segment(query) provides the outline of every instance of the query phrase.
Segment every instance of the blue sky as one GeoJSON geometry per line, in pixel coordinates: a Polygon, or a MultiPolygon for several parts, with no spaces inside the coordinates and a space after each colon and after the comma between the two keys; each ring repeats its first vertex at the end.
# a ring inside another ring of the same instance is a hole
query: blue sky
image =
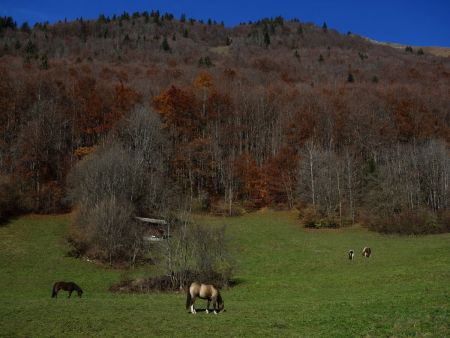
{"type": "Polygon", "coordinates": [[[286,18],[298,18],[303,22],[313,22],[320,25],[325,21],[330,28],[334,28],[344,33],[350,31],[376,40],[414,45],[450,47],[450,0],[432,0],[426,1],[408,0],[345,0],[341,1],[337,0],[279,0],[275,1],[263,0],[254,1],[242,0],[153,0],[30,0],[0,0],[0,16],[12,16],[19,24],[24,21],[34,24],[37,20],[54,22],[66,18],[70,20],[78,17],[89,18],[97,18],[100,13],[107,15],[120,14],[125,10],[129,12],[157,9],[173,13],[178,18],[183,12],[189,17],[201,19],[211,18],[219,22],[223,20],[228,27],[239,23],[239,22],[280,15],[286,18]]]}

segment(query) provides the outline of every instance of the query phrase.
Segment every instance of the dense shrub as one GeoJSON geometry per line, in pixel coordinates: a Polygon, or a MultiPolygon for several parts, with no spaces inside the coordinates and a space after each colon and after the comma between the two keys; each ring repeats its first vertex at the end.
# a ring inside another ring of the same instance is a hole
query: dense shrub
{"type": "Polygon", "coordinates": [[[299,214],[299,218],[303,227],[308,228],[313,228],[317,229],[322,228],[336,228],[340,227],[340,223],[339,218],[333,215],[327,215],[318,211],[312,206],[309,206],[301,210],[299,214]]]}
{"type": "MultiPolygon", "coordinates": [[[[172,281],[174,277],[167,275],[150,278],[144,278],[132,279],[126,278],[111,286],[109,290],[113,292],[130,293],[145,293],[157,291],[178,291],[180,290],[179,286],[174,285],[172,281]]],[[[221,288],[233,285],[233,280],[229,279],[224,280],[224,276],[219,273],[212,273],[207,276],[191,271],[183,271],[179,273],[186,276],[186,284],[183,286],[186,287],[190,284],[195,281],[203,283],[212,284],[217,287],[221,288]]]]}
{"type": "Polygon", "coordinates": [[[399,212],[386,217],[373,217],[368,223],[369,229],[380,232],[385,233],[412,234],[432,234],[450,231],[450,225],[447,218],[449,217],[443,213],[440,218],[439,216],[426,209],[422,209],[417,211],[412,211],[408,210],[399,212]]]}
{"type": "Polygon", "coordinates": [[[10,178],[4,176],[0,176],[0,224],[5,221],[10,217],[15,215],[19,212],[20,208],[19,201],[19,192],[18,185],[11,181],[10,178]]]}
{"type": "Polygon", "coordinates": [[[56,181],[52,181],[43,185],[41,190],[39,191],[38,198],[39,203],[37,209],[41,213],[47,214],[56,213],[67,212],[69,209],[69,203],[66,197],[66,193],[64,187],[60,186],[56,181]]]}

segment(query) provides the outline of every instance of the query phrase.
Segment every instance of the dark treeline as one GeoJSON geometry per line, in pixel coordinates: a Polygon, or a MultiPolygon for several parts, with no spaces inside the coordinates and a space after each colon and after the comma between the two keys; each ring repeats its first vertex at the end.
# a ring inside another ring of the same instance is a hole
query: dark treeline
{"type": "MultiPolygon", "coordinates": [[[[12,18],[0,18],[0,203],[4,215],[22,210],[46,213],[69,210],[73,203],[95,203],[81,193],[68,196],[68,183],[90,186],[80,173],[77,180],[68,182],[68,173],[79,163],[89,172],[96,172],[96,161],[99,166],[115,159],[143,179],[130,185],[154,185],[154,189],[137,189],[140,197],[130,206],[122,205],[123,213],[159,214],[162,210],[152,194],[170,185],[173,191],[183,191],[194,208],[228,214],[267,206],[299,208],[304,224],[310,226],[334,226],[362,222],[380,231],[413,232],[436,232],[448,229],[449,162],[448,157],[450,99],[449,94],[450,60],[408,48],[404,50],[374,44],[354,34],[343,35],[324,25],[320,27],[296,20],[266,19],[229,28],[212,20],[205,22],[153,11],[76,21],[17,26],[12,18]],[[152,127],[160,124],[159,148],[142,149],[123,139],[116,141],[128,120],[145,122],[147,118],[152,127]],[[136,111],[147,111],[148,117],[136,116],[136,111]],[[150,181],[158,173],[158,181],[150,181]]],[[[113,209],[117,200],[110,199],[107,204],[113,209]]],[[[102,217],[94,214],[85,217],[102,217]]]]}

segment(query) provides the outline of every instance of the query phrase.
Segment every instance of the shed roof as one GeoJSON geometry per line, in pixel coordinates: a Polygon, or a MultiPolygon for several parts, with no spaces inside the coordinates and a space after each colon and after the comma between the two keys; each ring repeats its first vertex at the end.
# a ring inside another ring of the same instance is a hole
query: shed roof
{"type": "Polygon", "coordinates": [[[160,219],[147,218],[141,217],[135,217],[135,219],[136,219],[143,222],[147,223],[156,224],[165,225],[168,223],[164,220],[160,219]]]}

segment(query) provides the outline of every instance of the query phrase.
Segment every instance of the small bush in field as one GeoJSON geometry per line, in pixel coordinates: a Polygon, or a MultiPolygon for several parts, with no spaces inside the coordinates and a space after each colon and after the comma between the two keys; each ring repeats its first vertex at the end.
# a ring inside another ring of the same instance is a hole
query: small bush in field
{"type": "Polygon", "coordinates": [[[303,209],[302,209],[299,215],[300,220],[302,225],[306,228],[337,228],[340,226],[340,222],[338,218],[333,215],[325,215],[316,210],[313,206],[309,206],[303,209]]]}

